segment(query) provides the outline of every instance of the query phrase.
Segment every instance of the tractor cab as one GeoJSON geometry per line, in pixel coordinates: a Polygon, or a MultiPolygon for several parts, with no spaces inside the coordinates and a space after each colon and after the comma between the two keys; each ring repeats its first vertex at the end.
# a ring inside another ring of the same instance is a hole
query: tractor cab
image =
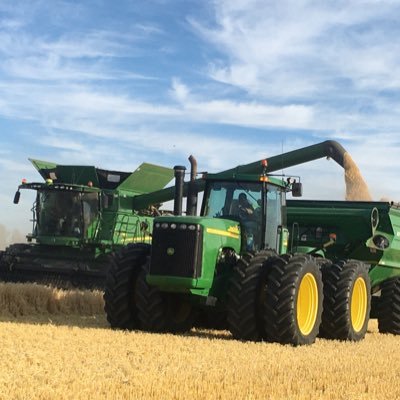
{"type": "Polygon", "coordinates": [[[207,177],[206,189],[203,201],[202,216],[238,221],[241,227],[242,237],[242,251],[259,251],[263,249],[271,249],[281,252],[286,251],[288,231],[284,227],[286,223],[285,207],[286,203],[286,193],[288,186],[284,181],[275,178],[263,176],[261,181],[259,176],[250,175],[238,177],[234,180],[215,180],[211,177],[207,177]]]}

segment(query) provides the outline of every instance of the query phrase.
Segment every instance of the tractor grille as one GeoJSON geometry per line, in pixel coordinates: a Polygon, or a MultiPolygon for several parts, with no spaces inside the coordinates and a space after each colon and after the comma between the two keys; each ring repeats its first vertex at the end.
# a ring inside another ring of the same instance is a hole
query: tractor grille
{"type": "Polygon", "coordinates": [[[197,278],[201,276],[202,254],[202,246],[203,232],[201,226],[197,224],[189,224],[164,222],[154,224],[152,244],[152,249],[150,271],[151,275],[173,276],[180,277],[197,278]]]}

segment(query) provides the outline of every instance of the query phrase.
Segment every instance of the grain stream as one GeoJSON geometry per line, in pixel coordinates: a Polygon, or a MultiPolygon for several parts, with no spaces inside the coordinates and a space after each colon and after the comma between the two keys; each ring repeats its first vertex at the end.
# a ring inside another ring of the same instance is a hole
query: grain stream
{"type": "Polygon", "coordinates": [[[346,189],[346,195],[345,199],[351,201],[371,201],[372,199],[367,185],[358,167],[352,158],[349,153],[345,153],[344,156],[345,181],[346,189]]]}

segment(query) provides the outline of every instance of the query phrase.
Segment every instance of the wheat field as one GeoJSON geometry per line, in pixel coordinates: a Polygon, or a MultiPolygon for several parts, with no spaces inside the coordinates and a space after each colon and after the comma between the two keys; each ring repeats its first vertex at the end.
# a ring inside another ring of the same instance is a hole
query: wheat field
{"type": "Polygon", "coordinates": [[[275,344],[243,342],[233,340],[228,332],[196,329],[185,335],[174,335],[116,331],[109,329],[102,310],[101,292],[64,291],[35,285],[0,284],[0,340],[1,346],[0,399],[236,399],[400,399],[400,355],[399,351],[400,337],[378,334],[376,321],[371,321],[365,340],[358,343],[347,343],[320,339],[312,346],[294,347],[275,344]]]}

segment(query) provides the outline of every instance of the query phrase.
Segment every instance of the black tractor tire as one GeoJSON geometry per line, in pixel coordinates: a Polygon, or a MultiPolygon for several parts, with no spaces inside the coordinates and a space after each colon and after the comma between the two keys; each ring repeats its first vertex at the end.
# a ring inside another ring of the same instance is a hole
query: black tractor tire
{"type": "Polygon", "coordinates": [[[143,266],[136,283],[135,297],[141,329],[152,332],[159,332],[182,333],[189,331],[193,327],[194,321],[196,317],[196,313],[188,297],[182,294],[162,292],[155,287],[148,285],[146,281],[146,276],[148,273],[148,266],[143,266]]]}
{"type": "Polygon", "coordinates": [[[381,295],[378,307],[378,328],[380,333],[389,333],[399,335],[400,333],[400,278],[394,278],[383,282],[381,285],[381,295]]]}
{"type": "Polygon", "coordinates": [[[137,278],[143,266],[148,262],[151,246],[147,244],[130,244],[110,256],[110,268],[107,276],[103,298],[104,298],[106,317],[112,328],[131,330],[140,328],[138,316],[138,312],[135,301],[135,291],[137,278]]]}
{"type": "Polygon", "coordinates": [[[361,261],[351,260],[340,260],[330,265],[326,265],[322,267],[322,273],[324,289],[324,296],[322,320],[320,331],[320,336],[325,338],[332,339],[355,341],[362,340],[365,336],[368,326],[369,317],[371,306],[371,288],[370,279],[368,275],[368,266],[361,261]]]}
{"type": "Polygon", "coordinates": [[[286,263],[273,251],[266,250],[255,254],[246,254],[240,259],[235,267],[229,286],[227,298],[227,318],[228,328],[235,339],[253,341],[259,341],[265,338],[263,319],[263,305],[267,288],[266,288],[270,266],[272,263],[286,263]]]}
{"type": "Polygon", "coordinates": [[[264,320],[264,330],[266,334],[266,340],[283,344],[302,345],[314,343],[319,331],[321,320],[323,297],[322,275],[319,266],[313,257],[309,255],[295,255],[290,259],[282,263],[273,263],[269,272],[265,303],[264,320]]]}

